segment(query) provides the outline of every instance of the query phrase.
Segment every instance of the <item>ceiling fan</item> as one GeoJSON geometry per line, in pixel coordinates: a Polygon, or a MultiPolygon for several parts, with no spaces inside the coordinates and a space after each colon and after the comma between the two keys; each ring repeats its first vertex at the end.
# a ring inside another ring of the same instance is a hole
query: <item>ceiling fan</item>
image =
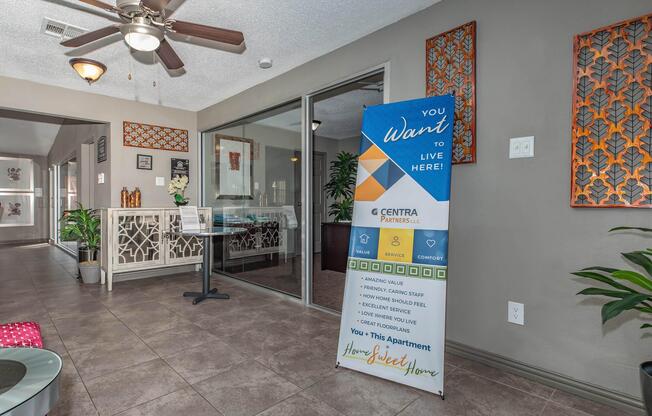
{"type": "Polygon", "coordinates": [[[79,47],[119,32],[123,35],[125,42],[135,50],[144,51],[155,51],[162,62],[169,70],[178,70],[185,65],[165,38],[166,33],[171,32],[237,46],[245,42],[242,32],[183,21],[169,18],[172,12],[166,8],[171,0],[116,0],[116,5],[114,6],[99,0],[78,0],[84,3],[98,7],[106,11],[117,14],[124,23],[105,27],[62,42],[61,45],[68,47],[79,47]]]}

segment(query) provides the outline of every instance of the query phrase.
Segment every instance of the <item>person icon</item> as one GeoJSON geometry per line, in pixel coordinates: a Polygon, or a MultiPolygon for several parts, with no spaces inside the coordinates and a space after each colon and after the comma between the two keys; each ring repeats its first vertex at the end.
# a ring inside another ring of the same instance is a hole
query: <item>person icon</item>
{"type": "Polygon", "coordinates": [[[395,247],[400,246],[399,236],[393,236],[392,240],[391,245],[395,247]]]}

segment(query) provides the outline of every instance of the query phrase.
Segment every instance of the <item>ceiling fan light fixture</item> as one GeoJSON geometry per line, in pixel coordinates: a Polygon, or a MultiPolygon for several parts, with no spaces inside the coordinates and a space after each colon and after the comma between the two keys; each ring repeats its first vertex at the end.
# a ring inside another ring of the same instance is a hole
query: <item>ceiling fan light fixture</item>
{"type": "Polygon", "coordinates": [[[138,17],[133,19],[132,23],[122,25],[120,29],[127,44],[132,48],[138,51],[150,52],[158,49],[163,38],[163,32],[158,28],[150,25],[146,19],[138,17]]]}
{"type": "Polygon", "coordinates": [[[81,58],[74,58],[69,61],[70,64],[80,77],[87,81],[89,85],[99,80],[106,71],[107,67],[103,64],[97,61],[81,58]]]}

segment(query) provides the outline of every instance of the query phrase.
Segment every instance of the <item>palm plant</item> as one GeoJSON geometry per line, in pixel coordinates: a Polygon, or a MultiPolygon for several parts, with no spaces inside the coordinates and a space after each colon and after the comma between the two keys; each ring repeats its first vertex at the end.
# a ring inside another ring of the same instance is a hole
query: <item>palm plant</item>
{"type": "Polygon", "coordinates": [[[64,213],[60,220],[62,224],[61,232],[61,236],[64,240],[73,241],[75,240],[79,242],[89,250],[94,251],[98,249],[100,244],[100,220],[96,210],[84,208],[82,204],[78,202],[78,209],[68,211],[64,213]]]}
{"type": "MultiPolygon", "coordinates": [[[[579,292],[578,295],[600,296],[614,299],[604,304],[601,312],[603,324],[609,320],[619,315],[623,312],[634,310],[652,317],[652,269],[652,247],[643,250],[621,253],[624,258],[645,270],[646,276],[636,271],[597,266],[588,267],[572,274],[581,277],[591,279],[611,287],[610,288],[598,287],[590,287],[579,292]]],[[[652,229],[637,227],[616,227],[609,231],[632,230],[650,233],[652,229]]],[[[652,328],[652,324],[644,323],[641,328],[652,328]]]]}
{"type": "Polygon", "coordinates": [[[331,161],[330,168],[329,181],[325,186],[328,197],[333,198],[334,202],[329,207],[329,215],[333,216],[335,222],[351,221],[353,209],[353,198],[356,179],[357,167],[357,156],[348,152],[342,151],[337,156],[337,160],[331,161]]]}

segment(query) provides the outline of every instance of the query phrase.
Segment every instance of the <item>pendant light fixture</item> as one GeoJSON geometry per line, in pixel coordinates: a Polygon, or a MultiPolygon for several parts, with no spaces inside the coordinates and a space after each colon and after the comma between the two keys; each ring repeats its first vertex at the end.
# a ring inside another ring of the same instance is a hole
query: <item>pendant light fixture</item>
{"type": "Polygon", "coordinates": [[[108,68],[103,64],[99,62],[90,59],[80,58],[74,58],[69,61],[70,64],[80,77],[87,81],[89,85],[95,82],[101,78],[108,68]]]}
{"type": "Polygon", "coordinates": [[[322,122],[319,120],[313,120],[312,123],[312,130],[313,132],[317,130],[317,129],[321,124],[322,122]]]}

